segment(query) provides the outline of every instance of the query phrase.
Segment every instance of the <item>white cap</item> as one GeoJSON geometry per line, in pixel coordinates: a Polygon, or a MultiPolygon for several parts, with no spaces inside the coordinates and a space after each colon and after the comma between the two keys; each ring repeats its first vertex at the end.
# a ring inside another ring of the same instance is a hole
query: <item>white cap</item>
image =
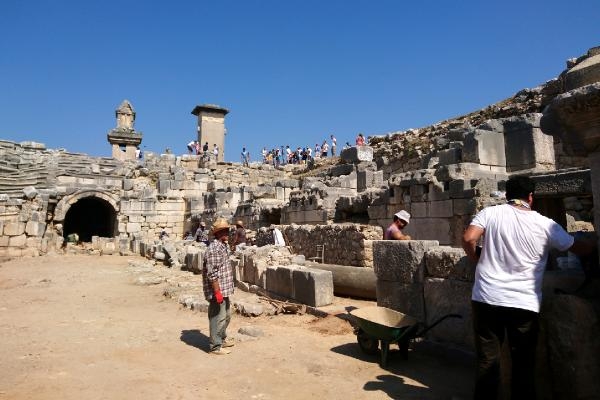
{"type": "Polygon", "coordinates": [[[404,221],[408,224],[409,224],[411,215],[406,211],[404,210],[402,210],[393,215],[400,219],[404,221]]]}

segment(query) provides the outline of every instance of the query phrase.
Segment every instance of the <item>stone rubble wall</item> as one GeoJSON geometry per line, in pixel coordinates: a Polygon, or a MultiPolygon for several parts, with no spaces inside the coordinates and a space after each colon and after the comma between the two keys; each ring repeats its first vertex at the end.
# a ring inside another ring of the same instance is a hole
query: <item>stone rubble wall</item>
{"type": "MultiPolygon", "coordinates": [[[[373,264],[372,241],[383,238],[383,232],[381,227],[357,224],[346,223],[344,224],[318,225],[287,225],[275,226],[281,230],[287,245],[291,247],[293,253],[303,255],[308,259],[317,256],[316,245],[325,245],[324,263],[351,266],[372,268],[373,264]]],[[[262,228],[257,232],[256,245],[261,246],[274,243],[271,230],[267,228],[262,228]]]]}

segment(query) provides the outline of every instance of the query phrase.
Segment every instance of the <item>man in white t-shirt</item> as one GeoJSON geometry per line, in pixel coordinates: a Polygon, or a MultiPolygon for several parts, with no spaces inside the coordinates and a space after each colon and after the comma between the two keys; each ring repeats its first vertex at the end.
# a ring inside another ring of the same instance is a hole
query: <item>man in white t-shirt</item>
{"type": "Polygon", "coordinates": [[[559,224],[531,209],[535,184],[530,178],[519,176],[508,180],[506,184],[507,204],[485,208],[477,214],[463,235],[463,248],[470,259],[477,262],[472,297],[472,308],[475,343],[477,358],[477,373],[474,399],[496,399],[500,382],[500,351],[506,335],[511,350],[512,366],[511,391],[513,399],[535,399],[534,373],[538,323],[543,276],[550,248],[586,255],[593,250],[594,244],[574,240],[559,224]],[[483,242],[480,253],[476,245],[482,237],[483,242]]]}

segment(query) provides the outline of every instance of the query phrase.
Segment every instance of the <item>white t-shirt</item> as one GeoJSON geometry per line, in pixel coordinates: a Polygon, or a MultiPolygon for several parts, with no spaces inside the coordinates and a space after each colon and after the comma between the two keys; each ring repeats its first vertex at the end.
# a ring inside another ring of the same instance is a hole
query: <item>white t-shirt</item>
{"type": "Polygon", "coordinates": [[[574,239],[556,222],[534,211],[523,210],[507,204],[485,208],[475,216],[471,224],[485,230],[481,256],[477,265],[472,295],[472,300],[494,305],[524,309],[539,312],[542,294],[542,283],[549,250],[553,247],[563,252],[572,246],[574,239]]]}

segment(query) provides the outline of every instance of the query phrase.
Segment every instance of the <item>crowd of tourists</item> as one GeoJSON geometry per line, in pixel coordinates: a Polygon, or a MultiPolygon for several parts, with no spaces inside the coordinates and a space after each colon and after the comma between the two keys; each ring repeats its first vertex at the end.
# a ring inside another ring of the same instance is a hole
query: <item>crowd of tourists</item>
{"type": "MultiPolygon", "coordinates": [[[[309,146],[304,146],[290,147],[289,145],[276,147],[269,149],[265,146],[261,151],[261,159],[263,164],[270,164],[276,167],[287,164],[294,164],[305,165],[313,163],[315,160],[322,159],[329,157],[334,157],[338,155],[338,146],[336,137],[332,134],[329,139],[325,139],[320,143],[315,143],[314,147],[309,146]]],[[[243,165],[247,166],[250,161],[250,154],[244,146],[241,153],[241,161],[243,165]]],[[[359,133],[354,143],[358,146],[367,144],[362,133],[359,133]]],[[[341,149],[344,150],[353,146],[347,141],[341,149]]]]}
{"type": "Polygon", "coordinates": [[[195,140],[188,143],[187,146],[188,154],[193,155],[191,154],[199,155],[203,156],[203,159],[208,160],[213,159],[218,162],[219,154],[219,148],[217,144],[213,144],[213,148],[211,150],[207,141],[204,145],[200,144],[198,140],[195,140]]]}

